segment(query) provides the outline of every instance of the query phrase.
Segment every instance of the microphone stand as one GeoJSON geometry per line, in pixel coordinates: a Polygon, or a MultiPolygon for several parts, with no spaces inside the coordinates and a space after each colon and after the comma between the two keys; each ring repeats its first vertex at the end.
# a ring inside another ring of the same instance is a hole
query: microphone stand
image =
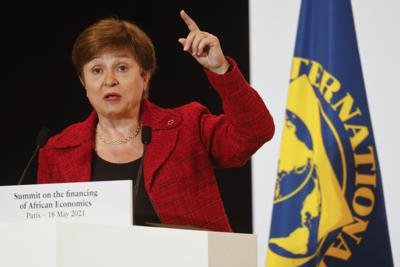
{"type": "Polygon", "coordinates": [[[140,164],[138,170],[137,178],[133,186],[132,211],[132,219],[133,225],[136,225],[135,215],[137,198],[139,187],[141,181],[143,166],[144,156],[145,158],[146,145],[144,145],[144,149],[142,159],[141,157],[140,164]]]}
{"type": "Polygon", "coordinates": [[[48,128],[44,127],[43,126],[40,130],[36,139],[36,146],[34,151],[28,163],[22,173],[19,180],[17,185],[21,185],[25,177],[28,170],[32,163],[33,159],[37,156],[39,149],[45,145],[50,136],[50,131],[48,128]]]}
{"type": "Polygon", "coordinates": [[[152,131],[151,127],[146,126],[142,126],[142,134],[141,136],[143,145],[144,145],[143,149],[143,153],[138,170],[137,177],[136,175],[137,178],[133,185],[132,202],[132,225],[136,225],[135,213],[136,209],[137,197],[143,171],[144,160],[146,152],[147,145],[151,142],[152,132],[152,131]]]}
{"type": "Polygon", "coordinates": [[[38,145],[36,145],[35,149],[28,162],[26,167],[23,171],[21,175],[17,185],[21,185],[23,180],[24,180],[25,177],[27,172],[28,171],[30,166],[31,166],[33,160],[36,156],[40,148],[40,146],[38,145]]]}

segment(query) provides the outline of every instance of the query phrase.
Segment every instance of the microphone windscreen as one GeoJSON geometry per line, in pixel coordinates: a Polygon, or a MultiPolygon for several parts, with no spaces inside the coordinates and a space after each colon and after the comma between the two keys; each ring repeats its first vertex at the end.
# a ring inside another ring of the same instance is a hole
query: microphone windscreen
{"type": "Polygon", "coordinates": [[[143,126],[142,128],[142,132],[141,136],[142,142],[145,146],[146,145],[150,143],[152,138],[152,128],[148,126],[143,126]]]}
{"type": "Polygon", "coordinates": [[[36,141],[36,145],[40,147],[43,147],[46,143],[50,136],[50,130],[46,127],[42,127],[39,132],[36,141]]]}

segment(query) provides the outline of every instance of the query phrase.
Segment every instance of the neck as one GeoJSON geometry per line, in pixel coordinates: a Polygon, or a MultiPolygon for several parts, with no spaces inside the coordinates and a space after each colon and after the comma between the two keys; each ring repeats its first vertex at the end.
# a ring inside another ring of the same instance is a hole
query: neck
{"type": "Polygon", "coordinates": [[[98,115],[99,120],[97,126],[97,130],[104,134],[105,134],[111,138],[119,138],[127,135],[139,127],[139,116],[135,116],[119,118],[118,119],[110,118],[104,116],[98,115]]]}

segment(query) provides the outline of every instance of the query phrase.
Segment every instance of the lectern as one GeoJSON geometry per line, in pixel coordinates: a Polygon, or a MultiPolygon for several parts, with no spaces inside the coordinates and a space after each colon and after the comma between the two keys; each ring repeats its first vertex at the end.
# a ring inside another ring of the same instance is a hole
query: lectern
{"type": "Polygon", "coordinates": [[[37,222],[0,223],[0,266],[9,267],[105,267],[130,267],[134,266],[147,267],[257,267],[256,235],[215,232],[209,231],[175,229],[158,227],[147,227],[123,225],[108,225],[68,222],[37,221],[37,222]]]}

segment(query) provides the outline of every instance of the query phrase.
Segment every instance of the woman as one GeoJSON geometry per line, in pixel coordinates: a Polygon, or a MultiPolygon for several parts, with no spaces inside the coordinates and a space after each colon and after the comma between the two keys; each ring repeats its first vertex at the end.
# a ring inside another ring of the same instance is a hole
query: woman
{"type": "Polygon", "coordinates": [[[38,183],[73,182],[118,179],[135,179],[144,149],[140,137],[142,127],[147,126],[152,128],[152,138],[144,157],[144,182],[139,190],[137,209],[141,223],[148,221],[177,225],[186,225],[221,231],[231,231],[218,188],[213,168],[242,166],[258,148],[272,137],[274,132],[273,120],[260,97],[249,85],[243,77],[234,60],[224,56],[217,37],[201,30],[185,12],[181,10],[180,15],[189,28],[188,37],[179,39],[184,51],[188,52],[202,65],[209,80],[222,99],[225,114],[217,116],[211,115],[207,109],[198,103],[193,103],[174,109],[162,109],[147,100],[149,83],[156,66],[154,47],[147,35],[132,23],[113,19],[99,21],[82,32],[74,44],[73,61],[94,111],[85,121],[72,125],[59,134],[51,138],[40,152],[38,178],[38,183]]]}

